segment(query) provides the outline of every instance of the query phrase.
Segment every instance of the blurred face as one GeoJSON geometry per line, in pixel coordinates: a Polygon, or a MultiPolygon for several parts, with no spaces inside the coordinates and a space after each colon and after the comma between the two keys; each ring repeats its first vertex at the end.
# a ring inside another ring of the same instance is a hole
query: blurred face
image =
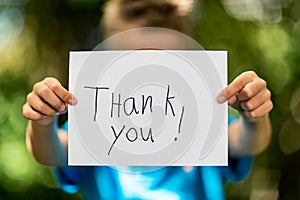
{"type": "Polygon", "coordinates": [[[173,50],[188,49],[188,44],[184,38],[180,33],[166,29],[158,28],[139,28],[137,29],[131,30],[120,33],[116,37],[112,36],[112,39],[110,43],[111,49],[118,50],[135,50],[140,49],[138,50],[147,49],[164,49],[173,50]]]}

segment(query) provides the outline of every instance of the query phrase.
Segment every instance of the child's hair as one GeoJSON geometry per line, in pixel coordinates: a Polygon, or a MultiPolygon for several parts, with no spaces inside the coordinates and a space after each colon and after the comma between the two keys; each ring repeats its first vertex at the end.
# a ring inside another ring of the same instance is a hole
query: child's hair
{"type": "Polygon", "coordinates": [[[188,25],[188,9],[183,9],[181,5],[175,0],[111,0],[106,4],[102,21],[102,32],[104,33],[104,37],[107,37],[111,35],[131,28],[148,27],[158,27],[167,28],[181,32],[187,34],[190,32],[188,25]]]}

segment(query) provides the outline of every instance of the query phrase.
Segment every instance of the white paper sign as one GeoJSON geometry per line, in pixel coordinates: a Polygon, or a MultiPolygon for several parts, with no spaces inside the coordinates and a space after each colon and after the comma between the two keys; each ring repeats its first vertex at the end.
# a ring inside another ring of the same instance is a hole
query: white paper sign
{"type": "Polygon", "coordinates": [[[227,104],[218,104],[216,100],[217,96],[227,85],[227,51],[197,51],[142,50],[138,51],[110,51],[70,52],[70,66],[69,89],[77,97],[78,105],[69,108],[69,165],[159,166],[189,166],[212,165],[227,165],[228,148],[227,141],[227,104]]]}

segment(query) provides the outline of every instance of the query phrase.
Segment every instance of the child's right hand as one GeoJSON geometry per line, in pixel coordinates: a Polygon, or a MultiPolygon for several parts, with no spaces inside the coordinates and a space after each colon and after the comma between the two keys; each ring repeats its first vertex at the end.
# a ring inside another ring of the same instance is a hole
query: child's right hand
{"type": "Polygon", "coordinates": [[[24,117],[30,120],[36,121],[42,124],[48,124],[52,122],[54,118],[56,112],[61,112],[67,109],[68,105],[76,105],[77,101],[74,95],[73,95],[63,87],[57,79],[48,77],[37,83],[33,86],[33,90],[27,96],[26,102],[23,106],[23,113],[24,117]]]}

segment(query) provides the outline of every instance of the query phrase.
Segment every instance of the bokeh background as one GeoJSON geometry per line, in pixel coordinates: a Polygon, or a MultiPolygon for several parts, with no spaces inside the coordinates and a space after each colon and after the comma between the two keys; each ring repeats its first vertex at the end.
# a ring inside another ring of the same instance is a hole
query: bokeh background
{"type": "MultiPolygon", "coordinates": [[[[240,183],[229,183],[225,185],[227,199],[300,199],[300,60],[300,0],[294,0],[195,0],[195,7],[191,14],[191,19],[193,26],[194,37],[201,45],[210,50],[227,50],[229,54],[229,81],[245,70],[253,70],[266,80],[273,95],[274,108],[270,115],[273,128],[273,136],[271,144],[265,152],[255,158],[255,163],[249,178],[240,183]]],[[[0,0],[0,199],[81,199],[80,194],[70,195],[63,192],[56,186],[51,174],[51,170],[36,163],[26,150],[25,143],[25,132],[27,121],[22,116],[21,110],[26,98],[34,83],[41,80],[47,76],[53,76],[57,78],[67,87],[68,75],[68,55],[70,50],[91,50],[99,41],[99,21],[105,0],[0,0]]]]}

